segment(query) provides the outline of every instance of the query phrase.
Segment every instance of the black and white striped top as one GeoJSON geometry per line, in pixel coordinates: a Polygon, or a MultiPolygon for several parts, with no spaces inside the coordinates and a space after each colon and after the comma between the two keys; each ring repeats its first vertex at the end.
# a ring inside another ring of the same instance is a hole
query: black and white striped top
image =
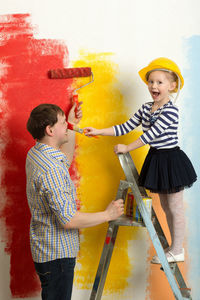
{"type": "Polygon", "coordinates": [[[143,105],[128,121],[120,125],[113,126],[116,137],[117,136],[123,135],[128,133],[137,127],[142,123],[142,129],[144,133],[140,137],[140,138],[144,144],[149,144],[149,145],[158,149],[163,148],[165,149],[172,148],[178,145],[178,138],[177,134],[178,126],[178,108],[170,101],[164,105],[157,110],[155,112],[151,113],[153,102],[148,102],[143,105]]]}

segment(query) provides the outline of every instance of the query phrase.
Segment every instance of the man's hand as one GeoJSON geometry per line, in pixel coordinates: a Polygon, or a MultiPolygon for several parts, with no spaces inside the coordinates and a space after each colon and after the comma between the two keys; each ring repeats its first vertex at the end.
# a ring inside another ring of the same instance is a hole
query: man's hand
{"type": "Polygon", "coordinates": [[[79,106],[78,106],[76,114],[75,115],[76,103],[74,103],[74,104],[70,110],[68,116],[68,122],[75,124],[78,124],[82,118],[82,107],[81,109],[82,102],[79,102],[79,106]]]}
{"type": "Polygon", "coordinates": [[[64,226],[65,229],[82,228],[92,227],[100,224],[114,220],[121,216],[124,212],[124,206],[123,199],[119,199],[111,202],[104,211],[93,213],[86,213],[78,211],[76,211],[76,212],[69,222],[67,222],[64,226]]]}
{"type": "Polygon", "coordinates": [[[124,206],[123,199],[119,199],[115,201],[113,201],[107,206],[106,211],[106,212],[108,216],[108,221],[114,220],[121,216],[123,213],[124,215],[124,206]]]}
{"type": "Polygon", "coordinates": [[[128,146],[123,144],[119,144],[114,146],[114,151],[116,154],[121,153],[125,153],[130,152],[128,150],[128,146]]]}

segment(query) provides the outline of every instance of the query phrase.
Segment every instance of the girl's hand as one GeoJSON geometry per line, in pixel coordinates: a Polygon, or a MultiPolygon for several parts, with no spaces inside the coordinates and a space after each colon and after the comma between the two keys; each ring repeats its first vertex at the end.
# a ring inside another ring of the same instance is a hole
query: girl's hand
{"type": "Polygon", "coordinates": [[[114,151],[116,154],[121,153],[125,153],[130,152],[128,150],[128,146],[123,144],[119,144],[114,146],[114,151]]]}
{"type": "Polygon", "coordinates": [[[82,130],[84,130],[86,136],[90,137],[91,136],[96,136],[100,134],[100,130],[96,129],[92,127],[86,127],[82,130]]]}
{"type": "Polygon", "coordinates": [[[78,106],[76,114],[75,113],[76,103],[74,103],[74,104],[70,110],[68,116],[68,122],[75,124],[78,124],[82,118],[82,110],[81,106],[83,102],[79,102],[79,106],[78,106]]]}

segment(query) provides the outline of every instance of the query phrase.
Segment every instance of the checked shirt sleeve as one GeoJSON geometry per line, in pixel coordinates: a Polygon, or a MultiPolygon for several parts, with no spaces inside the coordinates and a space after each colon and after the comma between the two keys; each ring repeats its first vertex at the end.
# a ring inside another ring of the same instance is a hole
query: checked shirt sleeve
{"type": "Polygon", "coordinates": [[[43,193],[49,206],[61,224],[63,225],[70,221],[70,220],[77,211],[75,199],[75,192],[69,174],[65,174],[62,169],[52,168],[42,177],[42,181],[43,193]]]}
{"type": "Polygon", "coordinates": [[[170,126],[174,124],[178,124],[178,110],[175,106],[174,108],[167,108],[164,110],[163,111],[149,130],[145,131],[143,135],[140,136],[140,138],[144,144],[147,144],[151,142],[163,134],[170,126]]]}
{"type": "Polygon", "coordinates": [[[140,125],[142,121],[142,119],[143,105],[142,108],[139,109],[129,120],[122,124],[113,126],[114,131],[115,135],[115,136],[119,136],[124,135],[130,132],[140,125]]]}

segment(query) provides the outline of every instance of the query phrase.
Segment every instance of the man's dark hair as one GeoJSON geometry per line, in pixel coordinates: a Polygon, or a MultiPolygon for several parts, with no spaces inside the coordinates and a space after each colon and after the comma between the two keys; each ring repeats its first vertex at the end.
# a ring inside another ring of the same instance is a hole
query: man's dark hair
{"type": "Polygon", "coordinates": [[[53,126],[58,120],[57,116],[59,115],[57,114],[64,115],[64,111],[58,106],[53,104],[41,104],[39,105],[33,109],[28,120],[27,125],[27,129],[33,137],[34,139],[38,139],[39,140],[45,136],[45,130],[47,125],[53,126]]]}

